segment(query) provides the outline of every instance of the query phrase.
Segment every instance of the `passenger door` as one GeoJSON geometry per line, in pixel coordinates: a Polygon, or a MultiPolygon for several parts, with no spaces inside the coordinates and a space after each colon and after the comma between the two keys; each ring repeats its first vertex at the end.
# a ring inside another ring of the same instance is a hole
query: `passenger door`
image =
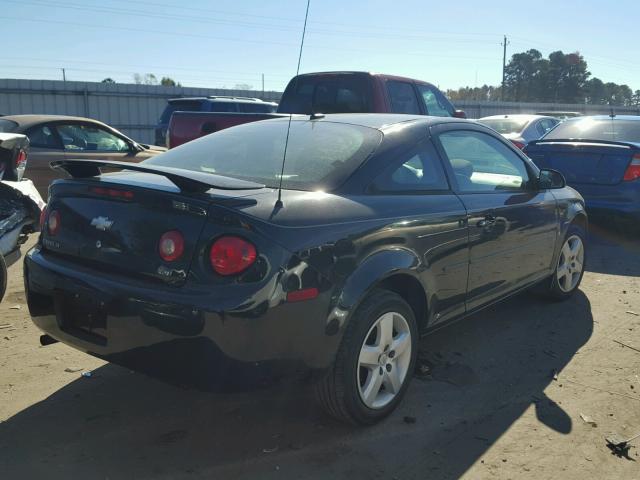
{"type": "Polygon", "coordinates": [[[432,130],[436,144],[444,159],[456,192],[467,209],[469,229],[469,272],[467,294],[467,311],[472,310],[507,294],[550,273],[556,238],[558,234],[556,200],[549,191],[537,191],[534,178],[537,174],[535,167],[528,163],[501,138],[473,125],[450,125],[437,126],[432,130]]]}
{"type": "Polygon", "coordinates": [[[429,297],[429,324],[433,325],[464,313],[468,268],[468,235],[466,221],[466,212],[462,203],[450,188],[443,166],[431,142],[426,138],[414,148],[400,155],[392,162],[388,163],[370,185],[369,193],[379,198],[372,200],[371,205],[380,205],[384,210],[397,212],[387,225],[374,233],[381,238],[368,242],[382,245],[395,243],[416,253],[422,264],[419,269],[422,283],[429,297]]]}
{"type": "Polygon", "coordinates": [[[64,172],[51,170],[50,162],[57,160],[63,160],[65,157],[63,145],[53,126],[49,124],[42,124],[31,128],[25,132],[30,141],[30,147],[28,157],[27,165],[24,176],[32,181],[40,194],[46,202],[48,195],[48,188],[50,184],[54,179],[64,177],[64,172]]]}

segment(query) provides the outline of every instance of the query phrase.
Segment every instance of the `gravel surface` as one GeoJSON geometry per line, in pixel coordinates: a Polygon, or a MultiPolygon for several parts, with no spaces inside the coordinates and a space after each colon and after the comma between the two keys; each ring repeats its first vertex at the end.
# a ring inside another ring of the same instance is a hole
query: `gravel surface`
{"type": "Polygon", "coordinates": [[[3,478],[109,478],[225,478],[474,479],[640,479],[640,441],[629,452],[629,459],[616,457],[606,448],[605,437],[613,433],[625,438],[640,432],[640,314],[640,238],[615,234],[594,225],[582,290],[566,303],[546,303],[527,292],[433,334],[421,341],[421,361],[427,374],[415,379],[399,409],[383,423],[366,429],[343,426],[326,417],[314,403],[310,389],[304,382],[282,382],[258,391],[223,395],[172,386],[80,353],[62,344],[39,347],[39,333],[30,321],[24,297],[21,264],[11,266],[9,292],[0,307],[0,469],[3,478]]]}

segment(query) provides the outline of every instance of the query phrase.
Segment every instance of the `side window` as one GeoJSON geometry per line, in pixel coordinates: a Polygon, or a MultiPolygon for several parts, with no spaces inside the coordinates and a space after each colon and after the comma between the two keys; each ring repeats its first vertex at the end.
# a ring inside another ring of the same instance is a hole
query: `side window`
{"type": "Polygon", "coordinates": [[[546,133],[557,125],[558,121],[549,119],[540,120],[544,130],[543,134],[547,134],[546,133]]]}
{"type": "Polygon", "coordinates": [[[389,96],[391,103],[391,110],[393,113],[416,114],[421,114],[418,102],[413,85],[410,83],[390,80],[386,83],[389,96]]]}
{"type": "Polygon", "coordinates": [[[275,112],[275,107],[271,105],[267,104],[255,103],[237,103],[240,112],[247,113],[271,113],[275,112]]]}
{"type": "Polygon", "coordinates": [[[537,133],[541,136],[545,134],[548,129],[549,128],[546,128],[545,120],[539,120],[536,124],[536,129],[537,133]]]}
{"type": "Polygon", "coordinates": [[[435,156],[435,152],[431,153],[422,148],[409,153],[400,165],[395,162],[395,166],[387,169],[375,179],[371,186],[374,193],[420,192],[429,191],[448,190],[449,186],[439,159],[435,156]]]}
{"type": "Polygon", "coordinates": [[[129,145],[122,139],[100,128],[88,125],[80,124],[67,124],[56,127],[64,145],[64,150],[75,151],[96,151],[119,152],[125,152],[129,151],[129,145]]]}
{"type": "Polygon", "coordinates": [[[59,139],[56,135],[53,128],[47,125],[40,125],[29,130],[26,134],[29,139],[31,147],[54,149],[62,149],[63,147],[59,139]]]}
{"type": "Polygon", "coordinates": [[[424,102],[428,115],[446,117],[451,117],[453,112],[450,109],[445,98],[433,88],[427,85],[418,84],[417,87],[420,94],[424,102]]]}
{"type": "Polygon", "coordinates": [[[210,102],[210,112],[237,112],[237,104],[232,102],[210,102]]]}
{"type": "Polygon", "coordinates": [[[528,173],[524,161],[508,147],[499,140],[488,134],[471,130],[454,130],[445,132],[439,135],[439,140],[450,163],[460,190],[464,192],[484,192],[522,190],[529,180],[528,173]]]}

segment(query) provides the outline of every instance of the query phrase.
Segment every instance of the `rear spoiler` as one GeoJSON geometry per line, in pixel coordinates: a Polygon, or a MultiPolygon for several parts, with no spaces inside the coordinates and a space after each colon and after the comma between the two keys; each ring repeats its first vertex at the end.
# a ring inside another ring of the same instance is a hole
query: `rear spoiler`
{"type": "Polygon", "coordinates": [[[602,145],[606,145],[638,149],[639,145],[632,142],[625,142],[605,140],[579,139],[544,139],[544,138],[528,142],[528,145],[547,144],[555,144],[553,143],[563,144],[578,143],[576,144],[602,145]]]}
{"type": "Polygon", "coordinates": [[[212,188],[224,190],[236,190],[259,189],[265,186],[257,183],[217,175],[166,166],[146,165],[126,162],[114,161],[86,160],[58,160],[50,163],[51,168],[65,171],[74,178],[89,178],[101,175],[100,168],[104,168],[133,171],[153,174],[163,176],[172,182],[185,193],[203,193],[212,188]]]}

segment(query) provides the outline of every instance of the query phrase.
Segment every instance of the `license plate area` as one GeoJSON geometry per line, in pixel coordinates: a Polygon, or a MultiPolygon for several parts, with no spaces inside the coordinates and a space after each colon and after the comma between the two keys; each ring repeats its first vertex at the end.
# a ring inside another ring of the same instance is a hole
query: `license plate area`
{"type": "Polygon", "coordinates": [[[93,295],[86,293],[71,293],[65,292],[57,295],[56,304],[56,308],[59,326],[62,330],[83,340],[103,346],[107,344],[106,319],[107,317],[103,302],[99,301],[93,295]]]}

